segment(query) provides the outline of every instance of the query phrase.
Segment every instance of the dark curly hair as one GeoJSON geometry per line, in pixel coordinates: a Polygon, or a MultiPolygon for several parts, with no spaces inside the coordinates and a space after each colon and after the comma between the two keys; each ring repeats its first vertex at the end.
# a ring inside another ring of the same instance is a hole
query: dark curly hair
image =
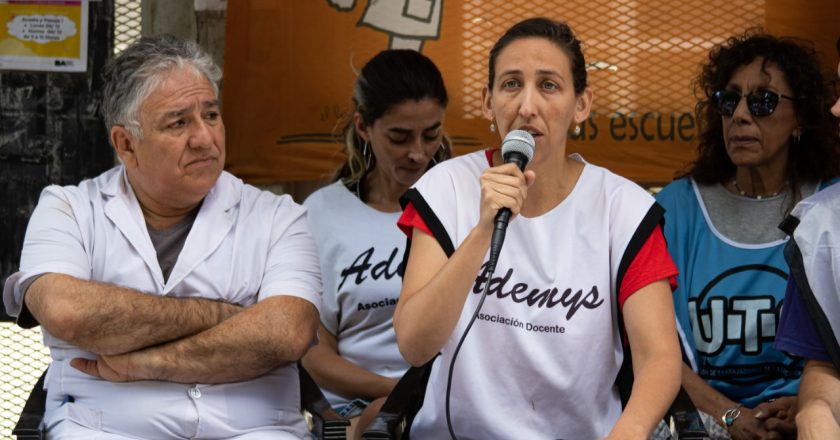
{"type": "Polygon", "coordinates": [[[760,29],[751,29],[739,36],[732,37],[711,50],[708,63],[703,65],[701,73],[695,81],[695,93],[700,99],[695,109],[700,131],[699,135],[698,156],[679,177],[689,176],[698,182],[706,184],[723,183],[734,176],[736,167],[730,159],[725,148],[722,118],[713,105],[710,98],[714,92],[725,88],[736,70],[759,58],[763,58],[762,70],[772,65],[781,70],[797,98],[794,102],[795,112],[802,131],[799,143],[789,148],[788,167],[789,184],[794,192],[794,202],[800,198],[800,188],[802,182],[814,182],[835,177],[840,173],[840,146],[835,125],[830,115],[831,100],[827,78],[822,72],[819,59],[813,46],[810,42],[789,37],[778,37],[767,34],[760,29]]]}

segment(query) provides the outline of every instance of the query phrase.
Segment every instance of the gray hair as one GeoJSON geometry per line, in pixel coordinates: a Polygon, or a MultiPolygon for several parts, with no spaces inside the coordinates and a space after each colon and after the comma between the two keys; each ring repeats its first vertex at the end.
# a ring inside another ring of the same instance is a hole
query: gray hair
{"type": "Polygon", "coordinates": [[[212,85],[214,92],[218,97],[218,83],[221,78],[221,71],[209,55],[195,42],[183,40],[171,35],[159,35],[141,38],[130,45],[107,65],[104,72],[105,84],[101,112],[109,132],[116,125],[122,125],[134,136],[141,140],[143,134],[140,122],[140,106],[165,79],[165,74],[175,68],[191,68],[198,74],[203,75],[212,85]]]}

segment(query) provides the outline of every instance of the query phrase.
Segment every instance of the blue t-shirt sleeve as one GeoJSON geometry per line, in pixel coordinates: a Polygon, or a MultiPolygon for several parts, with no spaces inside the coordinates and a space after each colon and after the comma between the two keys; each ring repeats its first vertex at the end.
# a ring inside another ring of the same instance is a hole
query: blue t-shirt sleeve
{"type": "Polygon", "coordinates": [[[778,350],[809,359],[830,362],[831,360],[820,339],[819,335],[793,278],[789,278],[776,337],[775,346],[778,350]]]}

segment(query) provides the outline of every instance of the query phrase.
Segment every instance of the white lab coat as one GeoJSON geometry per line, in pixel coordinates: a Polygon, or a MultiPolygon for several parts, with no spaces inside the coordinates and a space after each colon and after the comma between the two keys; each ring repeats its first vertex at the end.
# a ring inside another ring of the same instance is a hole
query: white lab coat
{"type": "MultiPolygon", "coordinates": [[[[76,186],[46,187],[29,222],[19,271],[8,278],[2,295],[8,312],[17,317],[23,304],[22,285],[37,274],[61,273],[84,279],[124,286],[155,295],[212,298],[246,307],[274,295],[293,295],[312,302],[320,311],[321,282],[316,248],[307,226],[305,209],[286,196],[278,196],[248,185],[224,171],[204,201],[168,280],[164,279],[138,202],[128,182],[122,165],[76,186]]],[[[47,380],[48,398],[45,421],[52,437],[60,437],[64,428],[95,430],[142,438],[232,437],[261,430],[278,431],[273,438],[299,438],[307,435],[299,409],[299,388],[297,370],[292,364],[250,381],[218,385],[184,384],[154,381],[111,383],[82,373],[69,366],[71,358],[95,356],[44,332],[44,341],[50,348],[53,360],[47,380]]]]}

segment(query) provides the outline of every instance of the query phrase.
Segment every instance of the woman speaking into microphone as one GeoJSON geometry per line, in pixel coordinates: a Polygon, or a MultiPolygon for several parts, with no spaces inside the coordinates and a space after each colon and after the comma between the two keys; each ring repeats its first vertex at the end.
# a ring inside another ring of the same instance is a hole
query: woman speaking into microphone
{"type": "Polygon", "coordinates": [[[394,324],[401,353],[412,365],[422,365],[435,358],[422,407],[411,425],[411,438],[497,439],[512,438],[547,439],[647,438],[661,419],[680,386],[680,357],[669,281],[676,273],[658,226],[663,211],[641,187],[566,151],[568,131],[588,117],[592,99],[579,42],[567,24],[544,18],[530,18],[511,27],[490,50],[488,83],[483,93],[483,112],[507,144],[509,133],[517,129],[532,135],[535,150],[523,172],[515,163],[507,163],[499,149],[487,149],[444,162],[426,173],[405,195],[406,207],[399,224],[412,240],[394,324]],[[487,262],[498,211],[508,208],[512,214],[494,272],[487,262]],[[623,361],[632,357],[635,381],[624,411],[615,382],[623,361]]]}

